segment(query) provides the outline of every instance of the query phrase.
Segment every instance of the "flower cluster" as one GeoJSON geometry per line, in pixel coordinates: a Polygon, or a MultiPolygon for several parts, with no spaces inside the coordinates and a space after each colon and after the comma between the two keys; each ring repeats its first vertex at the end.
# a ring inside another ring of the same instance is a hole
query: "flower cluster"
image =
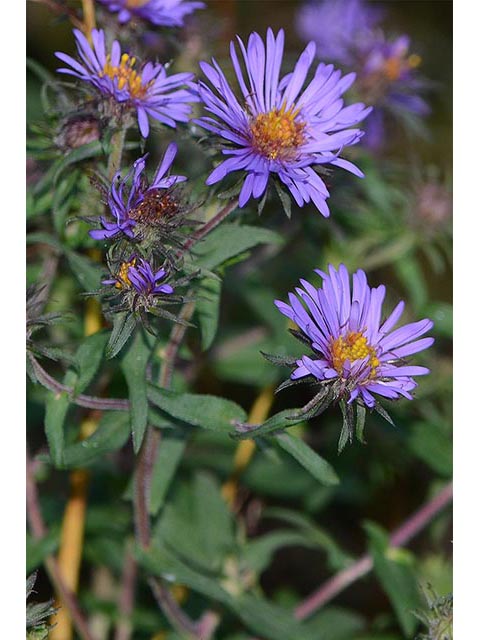
{"type": "Polygon", "coordinates": [[[402,396],[412,400],[411,392],[417,385],[413,376],[429,374],[428,368],[407,364],[405,358],[431,346],[434,341],[431,337],[420,338],[433,327],[432,320],[425,319],[394,329],[403,312],[404,302],[399,302],[389,317],[382,322],[382,307],[386,291],[384,285],[374,288],[369,287],[364,271],[360,270],[353,274],[353,285],[351,290],[349,273],[343,264],[337,270],[330,264],[328,274],[316,269],[323,281],[322,287],[317,288],[305,280],[301,280],[302,287],[289,294],[289,304],[279,301],[274,302],[278,309],[298,326],[301,335],[311,347],[312,355],[305,355],[298,360],[291,375],[292,379],[308,378],[335,385],[336,398],[345,398],[350,405],[356,399],[371,409],[376,406],[376,395],[393,400],[402,396]]]}
{"type": "Polygon", "coordinates": [[[185,17],[197,10],[205,7],[204,3],[199,1],[183,0],[99,0],[99,2],[107,7],[110,12],[118,12],[118,20],[120,24],[124,24],[134,19],[140,19],[151,23],[156,26],[177,27],[183,26],[185,17]]]}
{"type": "Polygon", "coordinates": [[[74,32],[78,53],[81,63],[70,56],[61,52],[56,52],[56,56],[70,67],[56,69],[60,73],[71,75],[91,85],[102,95],[124,108],[127,112],[136,111],[140,132],[145,139],[149,134],[149,117],[167,126],[176,127],[177,122],[188,122],[191,109],[190,105],[196,98],[190,87],[193,73],[180,73],[168,76],[165,66],[159,63],[148,62],[138,68],[136,58],[121,52],[120,44],[115,40],[108,53],[103,30],[92,29],[92,47],[81,32],[75,28],[74,32]]]}
{"type": "Polygon", "coordinates": [[[301,55],[292,72],[281,78],[280,73],[283,58],[284,31],[280,30],[276,37],[268,28],[265,44],[257,33],[251,34],[246,48],[240,37],[238,42],[246,69],[246,79],[233,42],[230,48],[230,55],[242,96],[238,100],[216,61],[201,63],[201,67],[212,87],[201,80],[199,84],[199,94],[207,112],[213,115],[200,118],[198,124],[221,138],[225,143],[222,153],[228,157],[217,166],[207,179],[207,185],[215,184],[232,171],[241,171],[247,173],[238,200],[242,208],[252,196],[259,199],[265,191],[271,174],[286,186],[299,207],[312,201],[324,216],[329,216],[329,209],[326,203],[329,193],[324,182],[317,172],[318,168],[328,164],[344,168],[358,176],[364,175],[355,165],[339,156],[343,149],[358,142],[363,134],[355,126],[367,116],[371,109],[360,103],[345,106],[341,96],[352,84],[355,78],[353,73],[344,76],[331,65],[319,64],[311,81],[304,87],[308,73],[315,55],[315,45],[312,41],[301,55]]]}
{"type": "Polygon", "coordinates": [[[429,107],[420,94],[425,90],[427,83],[418,75],[418,67],[421,62],[420,56],[409,52],[410,42],[406,35],[390,39],[378,26],[384,14],[380,9],[362,0],[324,0],[308,3],[301,7],[297,15],[297,29],[300,36],[306,40],[313,40],[317,46],[317,54],[321,59],[348,66],[357,73],[356,89],[361,99],[375,107],[372,116],[367,120],[365,142],[372,148],[378,148],[383,144],[385,136],[385,116],[387,112],[404,120],[410,116],[423,117],[429,113],[429,107]]]}

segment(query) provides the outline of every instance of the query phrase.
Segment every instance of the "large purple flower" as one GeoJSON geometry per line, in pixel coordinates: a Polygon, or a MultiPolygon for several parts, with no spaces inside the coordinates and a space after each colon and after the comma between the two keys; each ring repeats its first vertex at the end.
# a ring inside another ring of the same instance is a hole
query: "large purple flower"
{"type": "Polygon", "coordinates": [[[323,60],[348,65],[354,64],[358,58],[359,53],[367,50],[375,37],[374,28],[382,18],[383,12],[381,8],[371,3],[367,4],[362,0],[325,0],[321,2],[312,0],[301,6],[296,16],[296,27],[299,34],[305,41],[314,41],[317,48],[317,57],[323,60]]]}
{"type": "Polygon", "coordinates": [[[125,107],[136,111],[140,130],[143,137],[147,137],[149,133],[149,117],[171,127],[176,127],[176,122],[188,122],[191,108],[189,103],[197,100],[193,92],[183,87],[188,86],[193,77],[192,73],[181,73],[168,76],[163,64],[148,62],[135,71],[136,58],[121,52],[120,44],[115,40],[112,45],[110,53],[107,53],[104,31],[92,29],[93,47],[79,30],[74,29],[78,54],[82,63],[61,52],[56,52],[56,56],[71,67],[56,69],[61,73],[72,75],[94,86],[99,92],[125,107]]]}
{"type": "Polygon", "coordinates": [[[199,95],[206,108],[214,117],[203,117],[197,121],[202,127],[221,137],[227,145],[221,152],[229,157],[218,165],[207,179],[207,184],[214,184],[233,171],[245,171],[247,175],[240,193],[239,203],[242,208],[251,197],[258,198],[265,192],[270,174],[275,174],[288,189],[299,206],[312,201],[325,217],[330,214],[326,202],[329,192],[314,167],[327,164],[343,167],[358,176],[364,176],[354,164],[338,157],[344,147],[358,142],[362,135],[360,129],[348,129],[365,118],[370,111],[362,102],[345,107],[341,96],[351,86],[356,76],[352,73],[344,76],[331,65],[319,64],[312,79],[303,90],[306,78],[315,54],[315,43],[310,43],[301,55],[293,71],[280,79],[284,45],[284,33],[281,29],[276,37],[268,28],[265,45],[258,33],[251,34],[247,46],[238,38],[246,69],[246,81],[233,42],[230,47],[231,58],[242,96],[240,100],[235,96],[224,74],[215,60],[210,64],[203,62],[200,66],[213,87],[203,82],[199,82],[199,95]]]}
{"type": "Polygon", "coordinates": [[[125,24],[132,19],[139,18],[158,26],[179,27],[183,26],[185,17],[198,9],[206,7],[203,2],[186,0],[99,0],[99,2],[105,5],[112,12],[118,12],[118,19],[121,24],[125,24]]]}
{"type": "Polygon", "coordinates": [[[302,335],[310,342],[313,353],[312,358],[306,355],[297,361],[290,378],[297,379],[309,376],[321,381],[338,381],[350,404],[358,397],[369,409],[375,406],[375,394],[394,400],[402,396],[412,400],[411,392],[417,385],[412,376],[429,374],[427,367],[409,365],[404,359],[431,346],[434,341],[431,337],[419,338],[433,327],[432,320],[425,319],[394,329],[404,309],[404,303],[400,301],[386,320],[382,321],[382,306],[386,291],[384,285],[374,288],[369,287],[364,271],[358,270],[353,276],[353,289],[350,288],[350,277],[345,265],[340,265],[338,271],[330,265],[328,274],[316,269],[323,280],[323,287],[317,288],[304,279],[300,281],[303,287],[289,294],[289,304],[279,301],[274,301],[280,312],[296,323],[302,335]]]}
{"type": "Polygon", "coordinates": [[[104,217],[100,218],[103,229],[89,231],[90,236],[96,239],[111,238],[123,233],[130,238],[135,238],[134,228],[139,221],[151,222],[152,215],[161,216],[172,203],[168,190],[174,185],[186,180],[186,176],[166,175],[170,168],[177,152],[177,147],[176,143],[171,143],[167,149],[151,184],[148,184],[144,175],[147,154],[135,162],[123,180],[119,171],[113,178],[107,197],[107,203],[114,220],[109,220],[104,217]]]}
{"type": "Polygon", "coordinates": [[[158,295],[171,295],[174,291],[172,286],[166,283],[160,284],[167,276],[167,272],[164,268],[154,271],[150,263],[145,259],[132,255],[129,260],[121,264],[117,273],[114,278],[103,280],[102,284],[109,285],[113,285],[118,289],[122,291],[131,291],[146,298],[158,295]]]}

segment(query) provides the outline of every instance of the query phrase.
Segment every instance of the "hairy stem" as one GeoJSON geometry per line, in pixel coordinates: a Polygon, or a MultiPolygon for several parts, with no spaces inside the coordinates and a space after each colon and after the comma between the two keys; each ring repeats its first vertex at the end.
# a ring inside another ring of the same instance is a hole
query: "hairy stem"
{"type": "MultiPolygon", "coordinates": [[[[302,602],[295,610],[296,618],[302,620],[307,618],[330,601],[351,584],[371,571],[373,567],[373,558],[369,555],[364,555],[350,567],[338,573],[302,602]]],[[[438,494],[410,516],[401,526],[393,531],[390,537],[390,546],[397,547],[405,545],[432,521],[434,517],[450,504],[453,496],[453,486],[450,482],[438,494]]]]}
{"type": "MultiPolygon", "coordinates": [[[[59,568],[57,562],[53,556],[50,555],[45,558],[44,563],[46,570],[55,589],[60,595],[64,605],[68,610],[76,630],[79,636],[82,640],[95,640],[92,635],[86,620],[81,610],[76,596],[66,584],[59,568]]],[[[41,539],[47,535],[47,530],[40,509],[36,484],[33,471],[34,466],[27,448],[26,461],[26,509],[28,522],[32,536],[36,539],[41,539]]]]}

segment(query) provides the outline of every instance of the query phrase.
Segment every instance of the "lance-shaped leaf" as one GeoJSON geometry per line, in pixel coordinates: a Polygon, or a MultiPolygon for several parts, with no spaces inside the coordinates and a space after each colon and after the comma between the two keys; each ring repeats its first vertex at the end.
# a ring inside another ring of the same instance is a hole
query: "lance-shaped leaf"
{"type": "Polygon", "coordinates": [[[412,556],[407,550],[389,547],[389,538],[387,533],[378,525],[372,522],[365,522],[364,527],[369,537],[369,551],[373,558],[375,573],[388,596],[401,626],[406,637],[411,638],[418,624],[413,612],[420,605],[421,601],[416,578],[412,564],[412,556]]]}
{"type": "Polygon", "coordinates": [[[170,434],[164,431],[158,446],[158,450],[153,469],[151,482],[150,495],[149,511],[151,515],[156,515],[164,504],[167,493],[174,477],[186,446],[186,442],[185,437],[179,434],[170,434]]]}
{"type": "Polygon", "coordinates": [[[148,384],[148,396],[151,402],[170,415],[190,425],[217,431],[230,432],[235,422],[244,422],[247,416],[243,408],[232,401],[212,395],[181,393],[157,387],[152,384],[148,384]]]}
{"type": "Polygon", "coordinates": [[[211,345],[216,335],[218,324],[221,287],[221,281],[207,278],[200,283],[197,295],[196,312],[199,322],[201,334],[201,345],[203,350],[207,350],[211,345]]]}
{"type": "Polygon", "coordinates": [[[74,358],[73,364],[78,373],[78,378],[75,384],[74,391],[77,394],[83,392],[94,377],[102,361],[106,344],[110,334],[106,331],[101,331],[87,337],[78,348],[74,358]]]}
{"type": "Polygon", "coordinates": [[[234,437],[240,439],[250,439],[266,435],[275,431],[287,428],[303,422],[306,419],[302,413],[302,409],[286,409],[272,416],[263,423],[259,425],[237,422],[234,437]]]}
{"type": "Polygon", "coordinates": [[[290,435],[290,434],[283,432],[270,439],[293,457],[322,484],[326,486],[332,486],[339,483],[339,479],[333,468],[325,459],[320,456],[306,443],[302,439],[290,435]]]}
{"type": "Polygon", "coordinates": [[[240,225],[229,223],[224,223],[216,229],[211,232],[207,237],[196,245],[194,249],[195,259],[196,266],[208,269],[212,269],[232,258],[259,244],[275,244],[280,245],[284,243],[284,237],[275,232],[264,228],[245,225],[240,225]]]}
{"type": "MultiPolygon", "coordinates": [[[[64,432],[64,424],[71,401],[69,396],[66,392],[56,393],[50,393],[46,403],[45,424],[45,430],[51,459],[55,467],[62,468],[63,464],[65,439],[64,432]]],[[[77,376],[73,371],[70,371],[65,375],[64,382],[68,387],[75,383],[77,376]]]]}
{"type": "Polygon", "coordinates": [[[138,330],[128,349],[121,360],[121,368],[127,382],[130,402],[130,415],[133,444],[135,453],[139,452],[147,426],[148,408],[146,370],[147,364],[151,354],[151,350],[144,339],[143,331],[138,330]]]}
{"type": "Polygon", "coordinates": [[[71,250],[67,250],[66,253],[67,258],[73,273],[84,290],[87,292],[96,291],[101,285],[101,280],[103,272],[100,265],[84,255],[79,254],[71,250]]]}
{"type": "Polygon", "coordinates": [[[135,329],[136,323],[135,317],[130,312],[125,312],[121,313],[118,313],[114,316],[113,327],[106,350],[106,356],[110,359],[114,357],[118,354],[130,337],[135,329]]]}

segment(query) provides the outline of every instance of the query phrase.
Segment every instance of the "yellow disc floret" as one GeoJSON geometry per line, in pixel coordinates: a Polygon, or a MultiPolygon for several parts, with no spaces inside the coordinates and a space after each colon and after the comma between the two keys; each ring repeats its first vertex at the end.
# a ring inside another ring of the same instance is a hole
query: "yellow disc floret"
{"type": "Polygon", "coordinates": [[[143,6],[149,2],[149,0],[126,0],[125,6],[128,8],[138,8],[143,6]]]}
{"type": "Polygon", "coordinates": [[[305,139],[304,130],[306,124],[295,120],[299,112],[292,107],[288,110],[285,110],[285,104],[279,109],[274,109],[267,113],[261,113],[256,116],[250,124],[250,128],[252,136],[252,143],[256,150],[269,159],[274,160],[289,160],[294,159],[297,154],[298,147],[304,143],[305,139]]]}
{"type": "Polygon", "coordinates": [[[333,368],[340,374],[342,374],[345,361],[348,360],[352,363],[358,360],[362,360],[368,357],[369,359],[368,363],[371,369],[369,377],[375,377],[376,370],[380,363],[374,348],[367,343],[367,338],[360,332],[349,332],[348,334],[339,337],[332,342],[331,349],[331,353],[333,368]]]}
{"type": "Polygon", "coordinates": [[[129,268],[135,266],[136,258],[134,258],[129,262],[123,262],[120,266],[119,270],[116,276],[117,280],[115,287],[119,289],[131,288],[131,282],[128,275],[129,268]]]}
{"type": "Polygon", "coordinates": [[[107,76],[112,79],[118,78],[118,89],[122,89],[126,87],[132,98],[143,98],[150,84],[151,83],[142,84],[142,78],[133,68],[136,62],[136,58],[128,56],[128,54],[122,54],[119,66],[111,65],[111,57],[107,55],[107,60],[103,68],[103,71],[99,73],[100,77],[107,76]]]}

